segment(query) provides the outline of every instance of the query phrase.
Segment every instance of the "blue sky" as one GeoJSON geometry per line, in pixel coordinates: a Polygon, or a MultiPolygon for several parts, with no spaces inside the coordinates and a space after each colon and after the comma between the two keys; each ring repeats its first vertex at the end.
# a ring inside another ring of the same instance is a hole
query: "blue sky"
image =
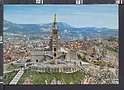
{"type": "Polygon", "coordinates": [[[53,22],[53,16],[55,12],[57,15],[57,22],[65,22],[70,25],[74,27],[96,27],[100,28],[105,27],[115,29],[119,28],[118,27],[118,6],[115,4],[108,4],[104,5],[104,4],[99,5],[95,4],[96,5],[91,4],[93,5],[5,5],[4,8],[4,19],[10,21],[14,23],[23,24],[36,24],[49,23],[53,22]]]}

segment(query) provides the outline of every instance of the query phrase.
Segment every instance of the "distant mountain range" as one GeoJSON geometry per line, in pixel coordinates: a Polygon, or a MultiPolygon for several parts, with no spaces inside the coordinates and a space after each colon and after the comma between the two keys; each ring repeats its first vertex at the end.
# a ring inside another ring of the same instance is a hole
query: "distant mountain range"
{"type": "MultiPolygon", "coordinates": [[[[85,36],[86,35],[92,37],[95,35],[101,35],[99,36],[103,38],[111,36],[116,37],[118,36],[118,29],[116,29],[102,28],[90,27],[76,28],[69,25],[64,22],[59,22],[57,23],[59,27],[59,33],[64,33],[66,31],[67,33],[76,34],[81,34],[85,36]]],[[[52,28],[53,24],[54,23],[42,24],[18,24],[14,23],[4,20],[4,32],[13,33],[20,33],[20,32],[24,34],[42,34],[51,33],[52,28]]]]}

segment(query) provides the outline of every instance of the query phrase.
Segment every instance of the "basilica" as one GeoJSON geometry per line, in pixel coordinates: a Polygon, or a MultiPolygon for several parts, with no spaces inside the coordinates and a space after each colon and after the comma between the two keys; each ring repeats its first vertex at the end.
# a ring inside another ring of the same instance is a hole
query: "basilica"
{"type": "MultiPolygon", "coordinates": [[[[49,51],[46,51],[46,52],[44,55],[42,51],[41,54],[38,56],[44,56],[45,58],[50,57],[52,57],[48,59],[50,60],[36,61],[35,62],[36,56],[34,59],[32,56],[32,60],[34,60],[33,64],[28,68],[33,71],[44,72],[48,71],[49,72],[58,72],[71,73],[75,72],[79,70],[78,65],[79,64],[81,63],[79,62],[75,60],[76,61],[72,60],[74,61],[68,60],[63,59],[65,58],[61,58],[59,57],[65,56],[65,57],[67,56],[69,52],[65,50],[62,49],[62,46],[61,48],[59,44],[58,33],[59,27],[58,27],[56,19],[56,14],[54,14],[54,20],[52,29],[51,38],[49,46],[49,51]]],[[[35,52],[34,54],[36,54],[35,52]]]]}
{"type": "Polygon", "coordinates": [[[69,57],[69,52],[65,50],[60,46],[58,36],[58,32],[59,28],[57,24],[56,18],[56,14],[54,14],[54,19],[51,35],[51,37],[49,41],[49,48],[45,50],[45,48],[41,48],[40,50],[35,49],[32,51],[31,52],[31,58],[29,62],[25,62],[28,61],[24,57],[19,60],[18,62],[14,62],[13,65],[20,66],[22,66],[29,70],[39,72],[56,72],[71,73],[79,71],[81,69],[77,66],[81,63],[79,60],[74,60],[68,59],[65,57],[69,57]]]}

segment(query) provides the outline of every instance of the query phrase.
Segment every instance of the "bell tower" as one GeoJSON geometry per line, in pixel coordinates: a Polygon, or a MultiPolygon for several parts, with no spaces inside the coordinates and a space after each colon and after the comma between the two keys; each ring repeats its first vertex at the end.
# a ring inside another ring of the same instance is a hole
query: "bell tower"
{"type": "MultiPolygon", "coordinates": [[[[52,46],[53,58],[56,58],[57,57],[57,53],[59,49],[58,40],[58,28],[56,20],[56,14],[54,14],[54,21],[52,31],[52,46]]],[[[57,63],[56,61],[55,63],[57,63]]]]}

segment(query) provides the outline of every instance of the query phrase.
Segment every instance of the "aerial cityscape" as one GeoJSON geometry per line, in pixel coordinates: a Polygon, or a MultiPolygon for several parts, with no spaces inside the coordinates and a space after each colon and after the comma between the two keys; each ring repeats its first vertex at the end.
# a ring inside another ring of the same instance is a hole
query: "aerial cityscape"
{"type": "Polygon", "coordinates": [[[3,51],[4,73],[4,84],[8,85],[23,84],[25,85],[43,84],[47,85],[52,84],[52,85],[81,84],[119,84],[119,60],[118,55],[119,51],[118,36],[118,24],[117,6],[115,5],[105,6],[110,8],[108,9],[101,5],[99,9],[94,5],[84,5],[80,6],[70,5],[54,5],[56,6],[51,5],[37,6],[40,7],[41,12],[37,11],[36,6],[24,5],[25,6],[15,5],[6,5],[4,12],[4,46],[3,51]],[[29,18],[34,16],[30,14],[32,10],[36,13],[41,17],[29,18]],[[85,21],[87,16],[79,16],[93,13],[91,17],[85,21]],[[106,18],[100,17],[95,17],[97,14],[105,17],[106,18]],[[23,13],[29,17],[23,17],[23,13]],[[69,8],[66,12],[64,9],[68,7],[69,8]],[[90,7],[87,8],[88,12],[85,11],[86,7],[90,7]],[[35,23],[36,21],[41,23],[39,24],[35,23]],[[11,16],[12,13],[15,13],[15,15],[11,16]],[[27,11],[29,14],[25,14],[27,11]],[[78,20],[77,17],[81,17],[78,20]],[[92,20],[95,20],[93,24],[92,20]],[[31,9],[28,10],[29,6],[31,9]],[[73,8],[77,7],[77,9],[73,8]],[[103,12],[100,10],[104,10],[103,12]],[[114,11],[111,13],[110,11],[114,11]],[[14,8],[14,10],[11,9],[14,8]],[[29,20],[32,19],[32,21],[29,20]]]}

